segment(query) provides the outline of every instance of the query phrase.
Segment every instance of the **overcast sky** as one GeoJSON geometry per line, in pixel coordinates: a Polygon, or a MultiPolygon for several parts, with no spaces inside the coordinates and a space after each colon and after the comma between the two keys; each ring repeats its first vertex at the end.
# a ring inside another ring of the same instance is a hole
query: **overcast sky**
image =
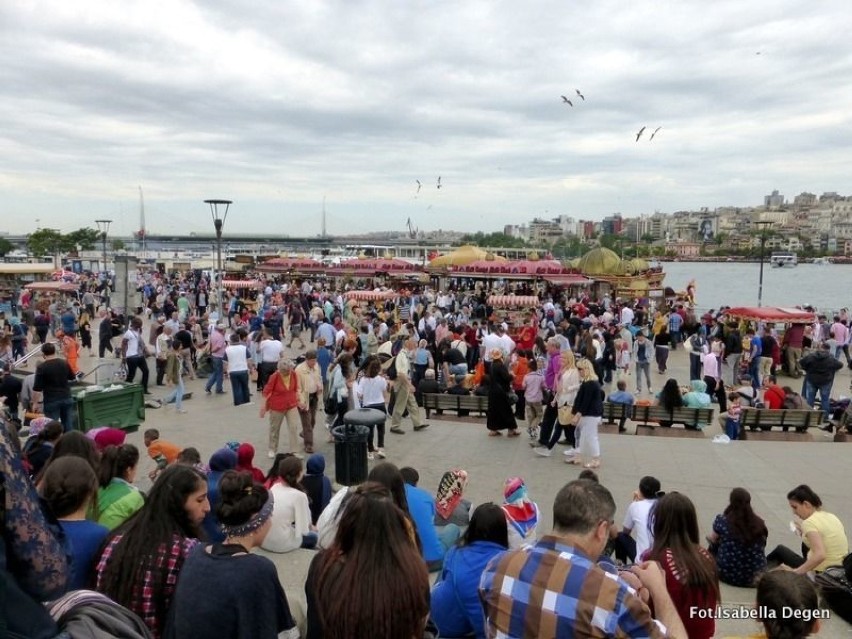
{"type": "Polygon", "coordinates": [[[568,215],[586,219],[728,205],[754,205],[775,187],[789,198],[803,190],[848,192],[852,163],[852,13],[848,0],[653,1],[639,0],[428,2],[407,1],[155,0],[4,0],[0,12],[0,231],[29,232],[38,225],[70,230],[112,217],[116,234],[128,234],[139,227],[139,185],[144,189],[149,233],[212,232],[204,198],[234,199],[224,231],[316,235],[324,196],[330,234],[403,228],[409,216],[420,229],[494,230],[538,216],[568,215]],[[648,126],[638,144],[634,134],[648,126]]]}

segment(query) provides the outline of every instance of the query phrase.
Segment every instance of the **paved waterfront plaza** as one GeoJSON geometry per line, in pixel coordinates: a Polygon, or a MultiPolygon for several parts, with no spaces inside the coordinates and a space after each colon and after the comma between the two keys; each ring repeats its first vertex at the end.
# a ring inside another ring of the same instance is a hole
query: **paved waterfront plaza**
{"type": "MultiPolygon", "coordinates": [[[[836,443],[816,430],[812,442],[735,442],[727,445],[711,443],[712,436],[721,432],[715,424],[708,428],[701,439],[633,436],[634,426],[628,423],[628,435],[601,435],[602,467],[598,472],[602,483],[612,491],[618,505],[615,522],[619,523],[641,476],[649,473],[659,478],[665,491],[677,490],[688,495],[697,506],[702,536],[708,534],[713,517],[725,508],[731,487],[742,486],[751,491],[754,510],[766,520],[770,532],[768,550],[781,543],[796,548],[800,541],[788,531],[791,514],[785,494],[798,483],[808,483],[823,499],[826,509],[838,515],[847,526],[852,525],[852,501],[848,497],[848,460],[852,444],[836,443]]],[[[415,433],[405,421],[406,435],[387,434],[386,443],[388,460],[399,466],[413,465],[421,474],[421,486],[433,492],[443,472],[454,467],[468,470],[470,480],[465,495],[475,504],[490,501],[500,502],[505,477],[518,474],[526,480],[530,494],[543,512],[539,534],[550,529],[552,501],[560,487],[578,475],[581,468],[563,463],[561,453],[546,459],[533,455],[525,434],[517,439],[487,437],[484,419],[471,423],[431,419],[431,428],[415,433]]],[[[205,460],[228,440],[248,441],[256,447],[256,465],[266,471],[267,425],[258,415],[258,402],[234,408],[229,387],[227,395],[205,395],[202,380],[185,381],[194,397],[185,403],[187,414],[177,414],[172,407],[148,410],[145,425],[127,439],[142,449],[142,431],[147,427],[159,428],[162,437],[181,446],[196,446],[205,460]]],[[[281,555],[267,554],[276,564],[295,614],[299,614],[304,602],[303,583],[313,551],[301,550],[281,555]]],[[[687,354],[680,348],[669,357],[669,375],[684,384],[688,375],[687,354]]],[[[752,604],[754,591],[722,586],[723,604],[752,604]]],[[[725,621],[718,624],[718,635],[745,635],[755,629],[748,621],[725,621]]],[[[324,428],[315,438],[315,449],[326,456],[328,474],[334,478],[333,444],[327,443],[324,428]]],[[[852,636],[852,629],[837,617],[824,624],[822,637],[852,636]]],[[[835,382],[834,396],[848,393],[850,374],[845,368],[835,382]]],[[[83,357],[82,369],[90,370],[99,360],[83,357]]],[[[148,489],[146,472],[139,472],[141,489],[148,489]]],[[[665,381],[652,372],[655,389],[665,381]]],[[[167,390],[151,385],[155,398],[167,390]]],[[[143,457],[139,471],[145,471],[150,462],[143,457]]]]}

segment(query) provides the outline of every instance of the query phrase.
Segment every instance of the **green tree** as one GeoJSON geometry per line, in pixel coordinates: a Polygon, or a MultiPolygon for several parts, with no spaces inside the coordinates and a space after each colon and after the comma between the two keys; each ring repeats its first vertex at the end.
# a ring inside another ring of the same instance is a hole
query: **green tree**
{"type": "Polygon", "coordinates": [[[111,241],[111,247],[113,251],[120,251],[125,250],[126,246],[124,241],[120,239],[116,238],[111,241]]]}
{"type": "Polygon", "coordinates": [[[65,249],[64,238],[58,230],[47,228],[36,230],[27,237],[27,246],[31,254],[40,257],[49,255],[54,257],[59,253],[65,249]]]}
{"type": "Polygon", "coordinates": [[[461,244],[470,244],[482,247],[505,248],[523,248],[528,245],[523,239],[510,236],[499,232],[490,233],[476,232],[478,233],[464,235],[461,239],[461,244]]]}
{"type": "Polygon", "coordinates": [[[65,235],[64,238],[66,250],[75,250],[78,245],[83,250],[93,250],[101,240],[101,234],[98,230],[87,227],[83,227],[65,235]]]}
{"type": "Polygon", "coordinates": [[[10,252],[14,249],[14,245],[8,240],[4,238],[0,238],[0,256],[4,257],[10,252]]]}

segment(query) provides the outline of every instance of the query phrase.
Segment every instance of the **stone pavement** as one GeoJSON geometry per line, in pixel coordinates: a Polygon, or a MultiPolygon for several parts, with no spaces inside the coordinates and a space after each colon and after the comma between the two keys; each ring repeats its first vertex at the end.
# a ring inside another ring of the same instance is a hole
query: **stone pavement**
{"type": "MultiPolygon", "coordinates": [[[[768,550],[781,543],[796,549],[800,540],[789,532],[790,510],[784,495],[797,484],[808,483],[821,497],[827,510],[838,515],[847,527],[852,527],[852,500],[848,499],[848,456],[852,448],[816,433],[813,442],[736,442],[726,445],[711,443],[712,435],[721,432],[715,424],[706,430],[704,439],[601,434],[602,467],[599,471],[600,481],[611,490],[618,505],[615,522],[619,523],[642,474],[658,476],[664,490],[684,492],[693,500],[698,511],[702,537],[709,533],[713,517],[727,506],[729,490],[740,485],[751,491],[754,510],[766,520],[770,532],[768,550]]],[[[559,445],[550,459],[533,455],[526,434],[516,439],[487,437],[483,419],[471,424],[431,419],[429,428],[415,434],[405,419],[406,435],[386,434],[387,462],[418,469],[424,489],[435,490],[444,471],[461,467],[470,473],[466,495],[475,505],[489,500],[500,504],[504,479],[517,474],[525,478],[531,498],[538,502],[542,515],[539,533],[550,530],[552,502],[559,488],[579,475],[580,467],[564,464],[559,445]]],[[[257,449],[256,466],[267,470],[267,423],[258,417],[258,403],[234,408],[231,395],[204,395],[203,380],[189,381],[186,389],[195,393],[185,404],[187,414],[177,414],[172,407],[147,411],[147,422],[127,440],[141,448],[144,427],[158,427],[163,438],[181,445],[197,447],[205,460],[228,440],[250,441],[257,449]]],[[[303,584],[313,552],[301,550],[283,555],[271,555],[296,615],[304,604],[303,584]]],[[[753,621],[727,621],[717,623],[717,636],[745,635],[757,631],[753,621]]],[[[686,384],[688,368],[687,356],[681,348],[670,356],[668,375],[686,384]]],[[[722,586],[723,604],[753,604],[754,591],[722,586]]],[[[824,624],[820,636],[833,637],[852,636],[852,628],[836,616],[824,624]]],[[[333,444],[326,443],[324,430],[319,430],[315,448],[327,458],[327,475],[334,477],[333,444]]],[[[835,396],[848,393],[850,374],[844,367],[835,384],[835,396]]],[[[143,456],[139,473],[141,489],[146,490],[148,462],[143,456]]],[[[153,386],[153,359],[151,363],[151,389],[157,397],[167,389],[153,386]]],[[[655,390],[666,381],[652,371],[655,390]]],[[[97,360],[83,358],[82,369],[89,370],[97,360]]],[[[789,379],[794,388],[800,383],[789,379]]]]}

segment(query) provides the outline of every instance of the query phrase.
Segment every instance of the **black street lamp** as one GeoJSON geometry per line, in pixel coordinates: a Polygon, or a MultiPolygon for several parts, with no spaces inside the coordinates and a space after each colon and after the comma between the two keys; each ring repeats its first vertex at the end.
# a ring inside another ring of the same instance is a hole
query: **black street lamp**
{"type": "Polygon", "coordinates": [[[773,221],[758,221],[753,223],[756,226],[760,228],[761,237],[760,238],[760,263],[759,278],[758,301],[758,307],[762,306],[763,273],[764,271],[764,253],[766,238],[766,229],[772,225],[773,221]]]}
{"type": "Polygon", "coordinates": [[[107,266],[107,236],[112,220],[102,219],[100,220],[95,220],[96,223],[101,236],[102,246],[102,252],[103,266],[102,270],[106,277],[108,271],[107,266]]]}
{"type": "Polygon", "coordinates": [[[217,267],[215,280],[216,284],[216,308],[218,317],[221,322],[222,316],[222,292],[221,288],[222,276],[222,261],[221,256],[222,230],[232,201],[221,199],[210,199],[203,201],[209,205],[216,235],[217,245],[217,267]]]}

